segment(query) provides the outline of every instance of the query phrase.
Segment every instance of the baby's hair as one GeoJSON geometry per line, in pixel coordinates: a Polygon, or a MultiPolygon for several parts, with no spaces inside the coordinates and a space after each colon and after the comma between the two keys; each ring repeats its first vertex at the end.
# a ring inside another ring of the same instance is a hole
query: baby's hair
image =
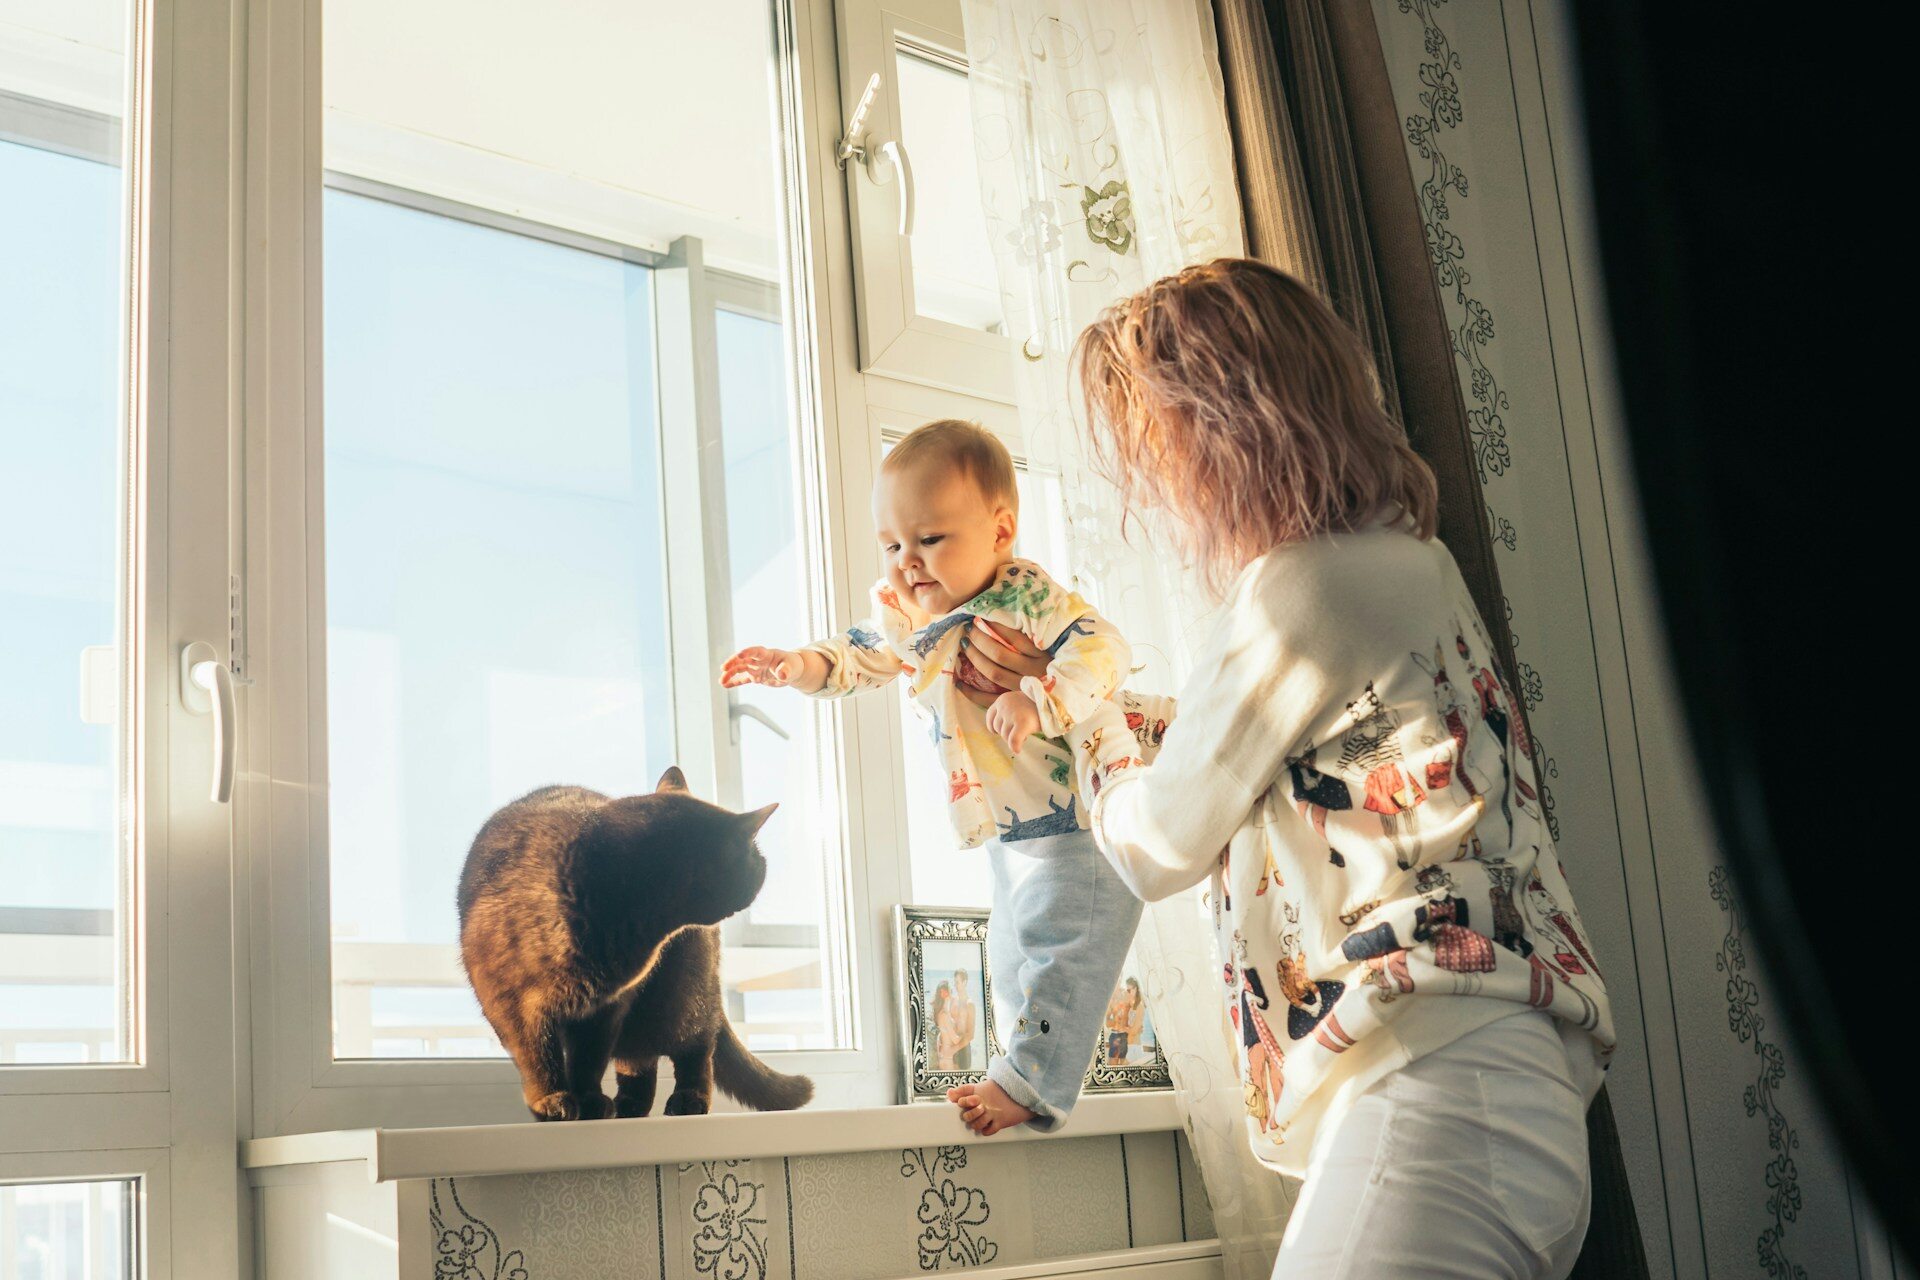
{"type": "Polygon", "coordinates": [[[1381,402],[1372,358],[1358,337],[1315,292],[1274,267],[1248,259],[1218,259],[1164,278],[1109,308],[1077,341],[1074,353],[1094,460],[1131,508],[1164,507],[1180,518],[1183,537],[1209,588],[1218,594],[1246,564],[1273,548],[1330,531],[1350,530],[1395,507],[1423,540],[1434,533],[1438,498],[1436,479],[1381,402]]]}
{"type": "Polygon", "coordinates": [[[901,439],[882,461],[882,472],[889,472],[912,466],[932,465],[957,470],[970,477],[990,505],[1006,507],[1017,515],[1019,504],[1014,465],[1010,452],[996,435],[976,423],[957,419],[943,419],[923,424],[901,439]]]}

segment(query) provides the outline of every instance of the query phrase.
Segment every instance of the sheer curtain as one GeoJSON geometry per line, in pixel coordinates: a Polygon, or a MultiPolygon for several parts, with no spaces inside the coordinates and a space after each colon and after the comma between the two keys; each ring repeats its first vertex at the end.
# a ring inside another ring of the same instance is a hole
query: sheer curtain
{"type": "MultiPolygon", "coordinates": [[[[1245,252],[1212,13],[1204,0],[963,0],[980,181],[1008,332],[1020,346],[1016,383],[1030,461],[1060,474],[1074,584],[1125,630],[1144,669],[1132,678],[1137,690],[1174,692],[1186,670],[1187,645],[1204,637],[1211,620],[1197,584],[1150,525],[1123,534],[1118,496],[1089,467],[1068,377],[1073,339],[1109,304],[1191,263],[1245,252]]],[[[1245,1137],[1243,1096],[1207,909],[1198,891],[1149,907],[1136,945],[1152,1015],[1221,1236],[1228,1280],[1267,1276],[1294,1196],[1295,1185],[1254,1162],[1245,1137]]]]}

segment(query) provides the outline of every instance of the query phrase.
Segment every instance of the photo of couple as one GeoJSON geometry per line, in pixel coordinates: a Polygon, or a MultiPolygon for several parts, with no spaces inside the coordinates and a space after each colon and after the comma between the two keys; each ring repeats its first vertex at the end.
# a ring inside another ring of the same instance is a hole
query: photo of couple
{"type": "Polygon", "coordinates": [[[1133,1065],[1155,1062],[1157,1055],[1156,1038],[1138,979],[1129,975],[1115,990],[1109,1004],[1104,1022],[1105,1032],[1101,1048],[1101,1063],[1110,1066],[1133,1065]]]}
{"type": "Polygon", "coordinates": [[[984,1026],[979,1012],[977,975],[983,956],[979,943],[928,942],[925,949],[925,973],[928,993],[925,1010],[934,1071],[984,1071],[987,1058],[984,1026]]]}

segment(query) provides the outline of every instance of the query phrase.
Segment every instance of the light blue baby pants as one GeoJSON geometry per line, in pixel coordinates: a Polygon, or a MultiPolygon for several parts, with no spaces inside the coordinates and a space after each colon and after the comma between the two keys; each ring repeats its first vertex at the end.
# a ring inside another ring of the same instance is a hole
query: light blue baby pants
{"type": "Polygon", "coordinates": [[[988,1065],[987,1076],[1018,1103],[1035,1112],[1032,1127],[1048,1132],[1064,1120],[1076,1102],[1143,909],[1100,852],[1090,831],[987,845],[994,884],[988,948],[997,1034],[1006,1052],[988,1065]]]}

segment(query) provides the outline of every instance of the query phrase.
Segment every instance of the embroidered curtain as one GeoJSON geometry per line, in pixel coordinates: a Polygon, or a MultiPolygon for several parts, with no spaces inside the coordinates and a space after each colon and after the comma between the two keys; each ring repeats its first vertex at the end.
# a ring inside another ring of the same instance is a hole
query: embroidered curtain
{"type": "MultiPolygon", "coordinates": [[[[1131,680],[1136,690],[1175,692],[1186,671],[1187,645],[1204,637],[1212,620],[1196,579],[1174,558],[1164,535],[1149,524],[1124,537],[1118,495],[1090,469],[1069,379],[1074,338],[1108,305],[1191,263],[1245,252],[1212,15],[1204,0],[964,0],[973,119],[983,201],[997,266],[1007,332],[1018,342],[1017,395],[1031,463],[1060,475],[1074,587],[1096,602],[1129,638],[1144,669],[1131,680]]],[[[1267,1276],[1294,1196],[1294,1184],[1255,1163],[1246,1140],[1243,1097],[1210,928],[1198,890],[1148,908],[1136,945],[1149,1006],[1214,1211],[1229,1280],[1267,1276]]]]}

